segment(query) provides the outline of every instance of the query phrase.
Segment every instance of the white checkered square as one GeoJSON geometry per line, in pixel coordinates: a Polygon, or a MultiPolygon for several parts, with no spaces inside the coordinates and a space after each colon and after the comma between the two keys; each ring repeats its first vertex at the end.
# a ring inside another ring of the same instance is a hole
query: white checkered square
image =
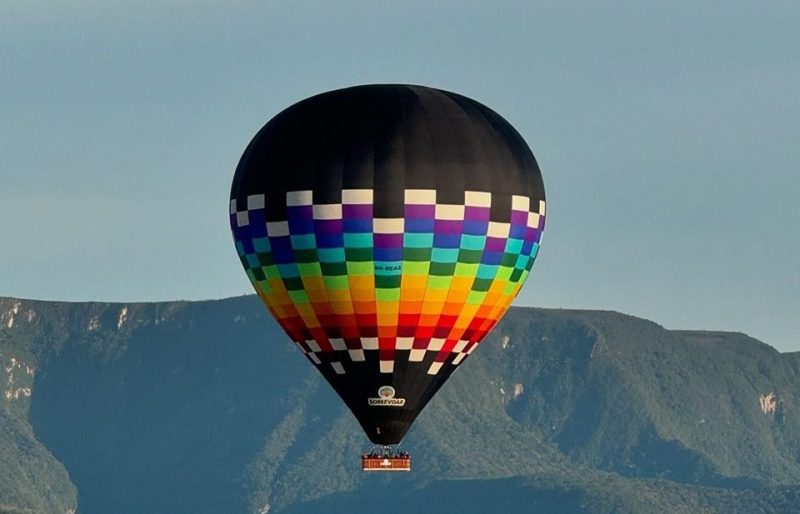
{"type": "Polygon", "coordinates": [[[309,206],[313,204],[313,192],[310,190],[306,190],[302,191],[290,191],[286,193],[286,203],[288,207],[305,206],[309,206]]]}
{"type": "Polygon", "coordinates": [[[341,220],[343,216],[342,213],[342,204],[316,204],[312,206],[313,212],[313,219],[320,220],[341,220]]]}
{"type": "Polygon", "coordinates": [[[290,233],[289,228],[288,221],[280,221],[276,222],[266,222],[267,232],[269,237],[279,237],[288,236],[290,233]]]}
{"type": "Polygon", "coordinates": [[[362,348],[365,350],[378,350],[378,337],[362,337],[361,342],[362,348]]]}
{"type": "Polygon", "coordinates": [[[247,197],[247,209],[250,210],[263,209],[265,206],[265,194],[259,194],[257,195],[251,195],[247,197]]]}
{"type": "Polygon", "coordinates": [[[530,211],[530,198],[527,196],[516,195],[512,195],[512,210],[519,211],[530,211]]]}
{"type": "Polygon", "coordinates": [[[503,222],[495,222],[489,221],[487,235],[491,237],[500,238],[509,238],[510,228],[511,224],[503,222]]]}
{"type": "Polygon", "coordinates": [[[342,203],[346,205],[372,205],[374,194],[372,189],[342,189],[342,203]]]}
{"type": "Polygon", "coordinates": [[[379,234],[402,234],[404,231],[405,222],[404,218],[373,218],[373,225],[374,233],[379,234]]]}
{"type": "Polygon", "coordinates": [[[409,361],[412,362],[419,362],[423,361],[426,351],[427,350],[421,349],[412,349],[410,352],[409,357],[409,361]]]}
{"type": "Polygon", "coordinates": [[[436,190],[428,189],[406,189],[404,193],[404,202],[408,205],[432,205],[436,204],[436,190]]]}
{"type": "Polygon", "coordinates": [[[365,361],[365,357],[364,350],[362,349],[349,349],[348,352],[350,357],[353,362],[361,362],[365,361]]]}
{"type": "Polygon", "coordinates": [[[540,223],[541,215],[535,212],[529,212],[528,215],[527,226],[530,228],[539,228],[540,223]]]}
{"type": "Polygon", "coordinates": [[[430,375],[435,375],[439,372],[441,368],[443,363],[439,362],[433,362],[427,372],[430,375]]]}
{"type": "Polygon", "coordinates": [[[435,211],[435,219],[438,220],[459,221],[463,221],[465,216],[465,205],[436,204],[435,211]]]}
{"type": "Polygon", "coordinates": [[[491,205],[491,193],[487,192],[469,191],[465,191],[465,206],[474,207],[478,207],[489,208],[491,205]]]}

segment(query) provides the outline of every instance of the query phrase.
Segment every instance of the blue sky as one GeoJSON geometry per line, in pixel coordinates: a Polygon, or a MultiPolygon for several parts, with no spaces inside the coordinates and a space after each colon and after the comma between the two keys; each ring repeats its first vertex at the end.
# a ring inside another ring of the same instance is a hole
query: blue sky
{"type": "Polygon", "coordinates": [[[279,110],[314,93],[360,83],[383,82],[419,83],[459,92],[487,104],[508,119],[529,142],[543,170],[548,198],[548,222],[542,252],[516,304],[572,308],[612,309],[652,319],[670,328],[742,330],[784,351],[800,351],[800,217],[795,203],[800,196],[800,4],[792,1],[658,2],[290,1],[226,2],[32,2],[0,2],[0,295],[43,299],[120,301],[218,298],[251,292],[233,251],[227,221],[227,197],[233,170],[252,135],[279,110]]]}

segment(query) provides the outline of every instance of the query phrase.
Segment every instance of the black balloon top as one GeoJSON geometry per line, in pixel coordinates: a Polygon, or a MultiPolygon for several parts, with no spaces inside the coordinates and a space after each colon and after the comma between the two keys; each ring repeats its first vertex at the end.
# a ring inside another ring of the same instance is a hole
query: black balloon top
{"type": "Polygon", "coordinates": [[[230,197],[244,205],[247,195],[271,193],[266,218],[271,221],[285,219],[285,198],[279,192],[313,190],[314,204],[341,203],[341,189],[374,189],[375,217],[395,218],[403,216],[403,193],[405,189],[435,189],[439,203],[464,204],[464,191],[486,191],[492,193],[492,221],[508,222],[512,194],[528,196],[532,203],[545,198],[541,174],[533,154],[518,132],[498,114],[480,103],[455,93],[417,85],[363,85],[323,93],[298,102],[278,114],[261,129],[246,149],[237,168],[230,197]]]}

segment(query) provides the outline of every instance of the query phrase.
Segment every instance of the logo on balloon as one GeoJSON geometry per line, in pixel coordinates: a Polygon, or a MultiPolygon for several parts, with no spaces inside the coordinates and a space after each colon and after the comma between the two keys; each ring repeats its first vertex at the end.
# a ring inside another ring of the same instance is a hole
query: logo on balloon
{"type": "Polygon", "coordinates": [[[385,385],[378,389],[378,398],[368,398],[368,406],[377,406],[400,407],[404,406],[405,402],[405,398],[395,398],[396,390],[391,386],[385,385]]]}

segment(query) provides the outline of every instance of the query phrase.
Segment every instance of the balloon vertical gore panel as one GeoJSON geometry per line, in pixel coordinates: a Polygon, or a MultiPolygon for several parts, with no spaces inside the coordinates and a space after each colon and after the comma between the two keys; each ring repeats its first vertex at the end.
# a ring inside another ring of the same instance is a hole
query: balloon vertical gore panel
{"type": "Polygon", "coordinates": [[[530,272],[539,250],[546,214],[544,188],[537,163],[521,136],[501,117],[483,105],[456,94],[419,86],[358,86],[319,95],[289,107],[264,126],[245,151],[234,176],[229,213],[237,253],[253,287],[287,335],[329,381],[375,444],[398,444],[415,418],[456,367],[470,355],[510,306],[530,272]]]}

